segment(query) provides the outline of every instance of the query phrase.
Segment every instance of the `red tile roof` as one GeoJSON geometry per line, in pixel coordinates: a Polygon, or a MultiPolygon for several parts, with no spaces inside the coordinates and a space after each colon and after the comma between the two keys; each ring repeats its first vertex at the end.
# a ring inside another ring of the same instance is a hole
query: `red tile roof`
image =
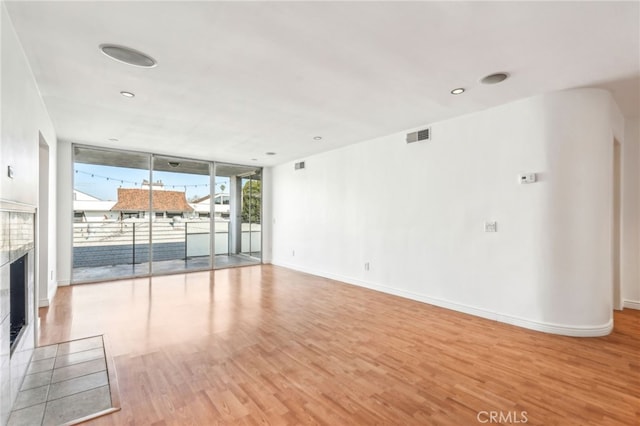
{"type": "MultiPolygon", "coordinates": [[[[153,190],[153,211],[180,212],[192,212],[193,208],[188,203],[184,192],[177,191],[153,190]]],[[[118,188],[118,202],[112,207],[111,211],[147,211],[149,206],[149,189],[134,189],[118,188]]]]}

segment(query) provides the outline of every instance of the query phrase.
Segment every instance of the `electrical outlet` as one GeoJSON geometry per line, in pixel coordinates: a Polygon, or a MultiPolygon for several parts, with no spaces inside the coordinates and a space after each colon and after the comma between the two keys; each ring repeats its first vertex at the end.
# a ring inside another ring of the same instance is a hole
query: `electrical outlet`
{"type": "Polygon", "coordinates": [[[295,257],[295,250],[292,250],[292,257],[295,257]]]}
{"type": "Polygon", "coordinates": [[[525,173],[527,174],[523,174],[519,175],[519,182],[522,184],[526,184],[535,183],[537,180],[537,175],[534,173],[525,173]]]}
{"type": "Polygon", "coordinates": [[[491,222],[485,222],[485,232],[489,232],[493,233],[497,232],[497,222],[493,221],[489,221],[491,222]]]}
{"type": "Polygon", "coordinates": [[[365,271],[369,271],[370,269],[370,264],[371,263],[367,262],[364,265],[364,269],[365,271]]]}

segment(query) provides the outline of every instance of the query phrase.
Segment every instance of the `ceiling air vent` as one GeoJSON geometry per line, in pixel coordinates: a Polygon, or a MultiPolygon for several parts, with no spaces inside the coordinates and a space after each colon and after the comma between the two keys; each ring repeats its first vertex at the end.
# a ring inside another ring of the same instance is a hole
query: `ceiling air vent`
{"type": "Polygon", "coordinates": [[[305,163],[306,162],[303,161],[295,163],[295,170],[305,169],[303,168],[305,168],[305,163]]]}
{"type": "Polygon", "coordinates": [[[407,134],[406,141],[408,143],[412,143],[426,140],[430,140],[431,132],[430,133],[430,128],[426,128],[428,129],[421,130],[407,134]]]}

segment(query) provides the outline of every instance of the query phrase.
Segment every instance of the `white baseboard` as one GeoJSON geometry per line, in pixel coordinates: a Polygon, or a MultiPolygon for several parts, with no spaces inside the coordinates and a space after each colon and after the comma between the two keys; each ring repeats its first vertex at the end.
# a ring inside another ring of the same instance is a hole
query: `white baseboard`
{"type": "Polygon", "coordinates": [[[640,310],[640,301],[624,300],[623,304],[623,308],[633,309],[638,310],[640,310]]]}
{"type": "Polygon", "coordinates": [[[58,280],[57,285],[58,286],[69,286],[70,284],[70,280],[58,280]]]}
{"type": "Polygon", "coordinates": [[[273,259],[272,264],[302,272],[382,292],[468,314],[500,322],[547,333],[576,337],[595,337],[608,335],[613,329],[613,317],[606,324],[590,326],[573,326],[542,322],[500,313],[438,298],[428,296],[349,277],[302,267],[273,259]]]}
{"type": "Polygon", "coordinates": [[[44,298],[39,300],[39,307],[48,307],[49,305],[49,300],[48,298],[44,298]]]}

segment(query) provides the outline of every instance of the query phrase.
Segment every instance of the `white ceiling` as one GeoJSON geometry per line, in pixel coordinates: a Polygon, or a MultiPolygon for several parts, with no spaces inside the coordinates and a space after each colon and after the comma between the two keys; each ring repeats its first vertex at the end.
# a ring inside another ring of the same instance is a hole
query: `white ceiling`
{"type": "Polygon", "coordinates": [[[5,2],[60,138],[84,143],[250,164],[271,165],[546,92],[575,87],[594,86],[611,89],[625,115],[640,115],[640,10],[638,2],[190,2],[47,2],[5,2]],[[135,68],[106,58],[97,48],[100,43],[122,44],[142,51],[157,59],[159,65],[152,69],[135,68]],[[487,86],[477,83],[482,76],[499,71],[510,72],[511,78],[500,85],[487,86]],[[455,87],[467,87],[467,93],[453,97],[449,92],[455,87]],[[136,93],[134,100],[120,96],[121,89],[136,93]],[[277,151],[278,156],[266,157],[266,151],[277,151]]]}

